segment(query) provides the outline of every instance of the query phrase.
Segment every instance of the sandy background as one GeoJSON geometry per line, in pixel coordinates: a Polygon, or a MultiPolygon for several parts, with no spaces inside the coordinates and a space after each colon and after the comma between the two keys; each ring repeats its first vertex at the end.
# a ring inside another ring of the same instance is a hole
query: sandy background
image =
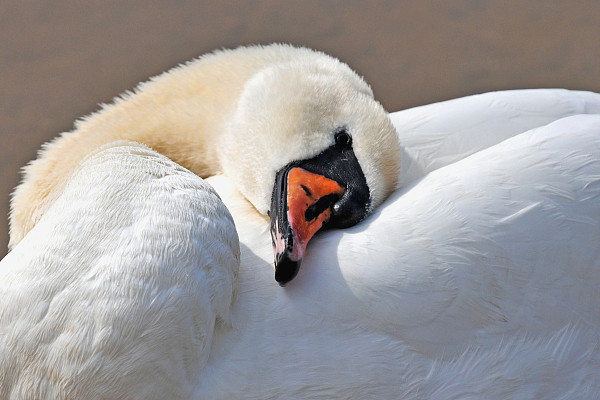
{"type": "Polygon", "coordinates": [[[390,111],[476,93],[501,89],[555,87],[600,91],[600,1],[428,1],[220,1],[124,1],[88,0],[84,2],[61,0],[48,1],[4,0],[0,6],[0,258],[6,253],[9,193],[19,180],[19,168],[33,158],[41,144],[63,131],[70,130],[74,119],[97,109],[98,105],[151,76],[212,49],[255,43],[286,42],[320,49],[343,60],[365,77],[384,106],[390,111]]]}

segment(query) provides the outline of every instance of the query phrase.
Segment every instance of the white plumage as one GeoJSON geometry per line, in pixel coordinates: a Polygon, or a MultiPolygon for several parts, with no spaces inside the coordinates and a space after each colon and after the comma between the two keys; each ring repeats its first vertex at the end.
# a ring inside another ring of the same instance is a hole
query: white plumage
{"type": "Polygon", "coordinates": [[[400,141],[403,147],[402,170],[399,181],[402,187],[427,173],[464,158],[469,155],[498,143],[512,136],[568,116],[582,114],[600,114],[599,95],[591,92],[554,89],[537,89],[533,90],[514,90],[486,93],[418,107],[393,113],[390,116],[398,131],[400,141]]]}
{"type": "Polygon", "coordinates": [[[239,244],[233,220],[212,188],[199,178],[165,157],[138,144],[116,141],[89,156],[69,181],[64,192],[22,242],[1,261],[0,273],[0,397],[5,399],[100,398],[188,398],[195,386],[198,373],[207,362],[216,321],[228,323],[235,276],[239,265],[239,244]]]}
{"type": "Polygon", "coordinates": [[[600,393],[599,311],[600,291],[600,115],[569,115],[600,112],[600,95],[556,90],[491,93],[399,112],[391,116],[405,147],[400,181],[404,184],[373,215],[352,228],[321,233],[313,239],[297,279],[284,290],[274,282],[269,224],[222,174],[204,180],[140,144],[120,142],[105,146],[88,156],[38,223],[0,264],[0,398],[37,398],[248,398],[393,398],[416,399],[482,398],[591,399],[600,393]]]}

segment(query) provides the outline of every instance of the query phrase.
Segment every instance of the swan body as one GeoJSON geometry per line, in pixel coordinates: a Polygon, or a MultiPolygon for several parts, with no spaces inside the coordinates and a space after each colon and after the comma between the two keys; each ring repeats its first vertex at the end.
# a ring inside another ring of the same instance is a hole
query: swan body
{"type": "Polygon", "coordinates": [[[111,144],[86,158],[61,195],[27,237],[1,262],[0,311],[2,398],[104,398],[367,398],[593,398],[598,391],[598,285],[600,266],[596,243],[599,236],[600,116],[568,117],[515,137],[431,173],[398,192],[364,222],[350,229],[324,232],[317,237],[295,282],[284,290],[273,282],[268,223],[222,174],[204,181],[142,145],[126,143],[111,144]],[[223,198],[225,208],[210,186],[223,198]]]}
{"type": "Polygon", "coordinates": [[[207,180],[220,193],[236,222],[242,251],[238,298],[231,308],[238,331],[218,330],[211,373],[202,375],[199,392],[209,398],[262,398],[266,387],[274,397],[309,398],[533,398],[594,398],[599,390],[598,312],[600,265],[596,244],[600,234],[600,216],[598,174],[600,170],[600,116],[575,116],[520,135],[432,173],[395,194],[366,221],[350,229],[324,232],[313,242],[304,267],[292,285],[283,292],[270,283],[270,248],[263,244],[268,235],[265,225],[251,215],[248,205],[223,176],[207,180]],[[240,383],[245,370],[260,371],[240,383]]]}
{"type": "MultiPolygon", "coordinates": [[[[294,282],[283,290],[273,280],[272,226],[259,207],[270,187],[234,167],[226,168],[221,154],[199,157],[211,167],[206,181],[174,162],[175,156],[170,159],[141,144],[121,141],[104,144],[113,135],[86,137],[95,129],[120,131],[131,114],[149,116],[160,107],[153,103],[152,84],[85,121],[91,128],[77,130],[52,143],[29,168],[24,183],[13,199],[13,210],[29,209],[40,218],[21,220],[32,225],[0,264],[0,398],[29,398],[405,398],[549,398],[589,399],[600,393],[598,338],[600,283],[600,115],[592,115],[600,110],[600,94],[554,90],[494,93],[407,110],[390,116],[404,145],[400,171],[389,166],[400,159],[399,146],[395,157],[375,154],[388,139],[390,124],[361,83],[351,75],[344,92],[353,100],[340,108],[318,113],[306,122],[299,117],[315,106],[288,109],[303,141],[311,138],[308,127],[322,127],[309,146],[296,141],[289,149],[283,143],[292,133],[283,133],[277,160],[264,153],[261,176],[275,177],[277,169],[300,157],[312,157],[327,147],[348,156],[350,141],[371,195],[371,215],[351,228],[317,233],[294,282]],[[59,163],[61,148],[74,150],[64,159],[77,165],[75,173],[37,174],[35,169],[59,163]],[[47,183],[41,203],[21,204],[25,200],[37,201],[27,182],[47,183]],[[339,124],[349,116],[347,131],[338,142],[339,124]],[[383,140],[368,146],[368,136],[381,134],[383,140]],[[384,201],[389,187],[403,186],[384,201]],[[374,125],[366,126],[372,113],[374,125]]],[[[282,82],[277,67],[243,87],[237,102],[228,109],[224,136],[248,124],[249,133],[274,132],[267,120],[283,117],[271,110],[277,106],[272,96],[261,97],[282,82]],[[265,107],[242,100],[248,86],[265,107]],[[247,110],[262,114],[253,121],[247,110]],[[254,91],[267,82],[267,92],[254,91]]],[[[198,148],[219,151],[224,142],[203,136],[198,148]]],[[[157,114],[153,121],[165,130],[176,119],[157,114]]],[[[184,119],[198,103],[178,109],[184,119]]],[[[236,143],[247,150],[247,138],[236,143]]],[[[152,129],[140,136],[157,136],[152,129]]],[[[133,121],[128,128],[139,134],[133,121]]],[[[13,222],[27,214],[14,214],[13,222]]],[[[174,90],[179,101],[187,98],[174,90]]]]}

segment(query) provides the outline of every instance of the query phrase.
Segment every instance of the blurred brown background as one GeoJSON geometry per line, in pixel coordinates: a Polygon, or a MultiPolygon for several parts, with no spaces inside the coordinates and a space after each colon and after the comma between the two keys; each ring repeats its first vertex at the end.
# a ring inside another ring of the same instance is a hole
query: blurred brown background
{"type": "Polygon", "coordinates": [[[370,82],[378,98],[389,111],[490,90],[518,88],[559,87],[600,91],[600,1],[526,1],[518,0],[490,1],[478,0],[449,2],[426,0],[404,1],[279,1],[271,0],[210,2],[206,1],[92,0],[81,2],[72,0],[36,1],[4,0],[0,7],[0,258],[6,253],[9,193],[19,180],[19,168],[34,157],[40,145],[59,133],[70,129],[75,119],[96,109],[98,105],[147,78],[184,61],[216,48],[255,43],[287,42],[319,49],[336,56],[349,64],[370,82]]]}

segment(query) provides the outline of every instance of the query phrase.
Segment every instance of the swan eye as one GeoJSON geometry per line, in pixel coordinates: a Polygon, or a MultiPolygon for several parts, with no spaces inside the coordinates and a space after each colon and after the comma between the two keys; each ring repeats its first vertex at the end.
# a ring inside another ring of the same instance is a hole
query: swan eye
{"type": "Polygon", "coordinates": [[[336,133],[335,136],[335,147],[339,150],[347,149],[351,147],[352,141],[351,136],[347,133],[346,129],[342,129],[336,133]]]}

